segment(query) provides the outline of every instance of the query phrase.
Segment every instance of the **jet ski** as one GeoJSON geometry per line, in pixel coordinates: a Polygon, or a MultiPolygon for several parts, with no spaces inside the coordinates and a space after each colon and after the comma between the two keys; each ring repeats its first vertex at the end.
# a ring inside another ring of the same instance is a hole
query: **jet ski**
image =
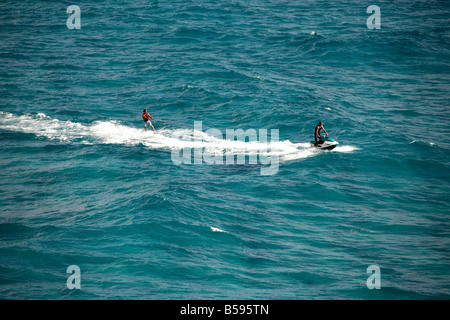
{"type": "MultiPolygon", "coordinates": [[[[318,139],[317,144],[315,147],[320,148],[318,149],[330,150],[334,149],[339,143],[333,139],[327,136],[325,137],[322,136],[318,139]]],[[[311,145],[314,146],[315,141],[311,141],[311,145]]]]}

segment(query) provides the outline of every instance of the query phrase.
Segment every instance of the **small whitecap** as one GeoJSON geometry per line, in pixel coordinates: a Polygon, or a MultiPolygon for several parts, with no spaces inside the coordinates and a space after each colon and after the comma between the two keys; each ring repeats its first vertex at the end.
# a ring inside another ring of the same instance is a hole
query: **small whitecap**
{"type": "Polygon", "coordinates": [[[210,227],[213,232],[227,232],[218,228],[212,227],[210,227]]]}

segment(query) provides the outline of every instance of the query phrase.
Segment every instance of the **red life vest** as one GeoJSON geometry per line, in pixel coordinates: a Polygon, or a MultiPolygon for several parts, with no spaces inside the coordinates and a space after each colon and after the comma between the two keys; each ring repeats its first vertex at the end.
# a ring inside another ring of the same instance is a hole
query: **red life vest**
{"type": "Polygon", "coordinates": [[[143,113],[143,119],[144,121],[148,121],[150,119],[150,115],[147,113],[143,113]]]}

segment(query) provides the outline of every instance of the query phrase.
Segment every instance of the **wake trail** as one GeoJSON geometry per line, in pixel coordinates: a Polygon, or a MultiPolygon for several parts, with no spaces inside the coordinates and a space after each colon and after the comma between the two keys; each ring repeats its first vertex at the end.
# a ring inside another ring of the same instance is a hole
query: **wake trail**
{"type": "MultiPolygon", "coordinates": [[[[190,129],[160,129],[155,133],[149,131],[145,132],[143,128],[135,128],[124,125],[117,121],[96,121],[90,124],[83,124],[70,121],[64,121],[52,118],[42,113],[35,115],[16,115],[6,112],[0,112],[0,129],[9,131],[33,134],[37,136],[66,143],[99,144],[114,144],[132,146],[141,144],[150,149],[177,150],[188,148],[202,148],[204,153],[231,155],[251,155],[262,153],[272,156],[279,156],[281,161],[290,161],[317,155],[321,152],[310,147],[310,143],[293,143],[288,140],[269,142],[228,140],[209,135],[201,131],[190,129]]],[[[337,146],[333,152],[351,152],[358,149],[351,146],[337,146]]]]}

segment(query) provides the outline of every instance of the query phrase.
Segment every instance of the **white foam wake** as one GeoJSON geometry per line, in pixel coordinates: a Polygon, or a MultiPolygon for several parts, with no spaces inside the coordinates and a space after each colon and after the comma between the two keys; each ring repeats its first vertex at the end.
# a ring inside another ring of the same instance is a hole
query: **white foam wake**
{"type": "Polygon", "coordinates": [[[334,152],[351,153],[352,152],[360,149],[354,146],[346,145],[339,145],[334,148],[336,149],[333,149],[333,153],[334,152]]]}
{"type": "MultiPolygon", "coordinates": [[[[0,112],[0,129],[16,132],[30,133],[42,137],[67,143],[104,144],[136,145],[141,144],[149,148],[170,150],[186,148],[202,148],[205,153],[216,154],[241,154],[250,155],[257,154],[266,149],[269,156],[279,156],[280,161],[289,161],[317,155],[320,151],[310,147],[310,143],[292,143],[288,140],[273,142],[247,142],[222,139],[191,129],[159,129],[156,134],[150,131],[146,132],[141,128],[135,128],[124,125],[117,121],[96,121],[90,124],[82,124],[70,121],[63,121],[49,117],[44,114],[18,116],[8,112],[0,112]],[[198,140],[199,136],[201,141],[192,141],[195,136],[198,140]]],[[[357,148],[346,146],[338,146],[335,150],[339,152],[351,152],[357,148]]]]}

